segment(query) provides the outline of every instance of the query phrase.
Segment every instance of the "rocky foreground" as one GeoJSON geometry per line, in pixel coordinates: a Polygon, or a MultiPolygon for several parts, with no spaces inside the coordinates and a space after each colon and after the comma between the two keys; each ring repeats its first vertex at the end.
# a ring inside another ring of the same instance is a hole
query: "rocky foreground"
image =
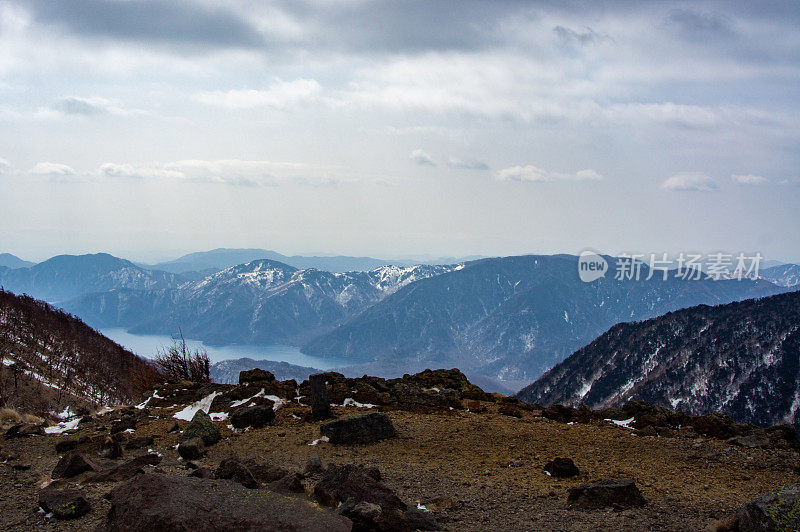
{"type": "Polygon", "coordinates": [[[80,416],[47,428],[27,423],[4,427],[0,459],[0,529],[49,528],[63,530],[528,530],[758,530],[767,523],[777,529],[799,529],[800,445],[792,428],[780,426],[767,429],[736,423],[722,415],[690,416],[634,401],[619,409],[597,410],[533,406],[496,394],[486,394],[456,370],[427,371],[390,380],[368,377],[351,379],[329,372],[311,382],[278,381],[267,371],[242,372],[239,385],[172,383],[159,386],[143,404],[80,416]]]}

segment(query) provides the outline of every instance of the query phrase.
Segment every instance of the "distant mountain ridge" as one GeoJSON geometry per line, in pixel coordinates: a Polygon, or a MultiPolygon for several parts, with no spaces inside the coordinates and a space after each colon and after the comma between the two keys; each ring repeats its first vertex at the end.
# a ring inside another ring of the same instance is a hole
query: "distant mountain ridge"
{"type": "Polygon", "coordinates": [[[0,270],[0,283],[6,290],[19,294],[25,293],[35,298],[57,303],[85,295],[85,294],[123,288],[138,290],[164,289],[178,286],[185,279],[175,274],[142,268],[129,261],[104,253],[85,255],[59,255],[28,268],[0,270]]]}
{"type": "Polygon", "coordinates": [[[313,268],[338,273],[353,271],[367,271],[387,265],[408,265],[403,261],[396,261],[377,259],[369,257],[329,256],[287,256],[271,250],[259,249],[235,249],[220,248],[209,251],[191,253],[174,260],[151,265],[146,267],[154,269],[183,274],[195,272],[202,276],[208,275],[227,268],[261,259],[267,259],[277,261],[294,267],[298,269],[308,269],[313,268]]]}
{"type": "Polygon", "coordinates": [[[779,286],[795,289],[796,288],[800,288],[800,265],[794,264],[785,264],[777,266],[764,269],[760,273],[761,278],[765,279],[779,286]]]}
{"type": "Polygon", "coordinates": [[[32,262],[26,261],[16,256],[9,253],[0,253],[0,268],[4,267],[9,269],[26,268],[33,266],[36,263],[32,262]]]}
{"type": "Polygon", "coordinates": [[[315,269],[301,270],[273,260],[261,259],[229,268],[198,281],[188,282],[174,288],[151,290],[120,289],[93,294],[65,303],[66,308],[99,327],[124,326],[134,333],[172,333],[180,327],[186,335],[213,344],[256,343],[297,345],[333,327],[342,321],[384,298],[406,284],[451,270],[451,266],[418,266],[408,267],[386,266],[366,272],[333,273],[315,269]]]}
{"type": "MultiPolygon", "coordinates": [[[[655,277],[646,282],[647,268],[643,266],[643,280],[616,281],[611,275],[591,283],[581,283],[577,273],[577,257],[568,255],[538,256],[532,255],[481,260],[468,263],[463,268],[410,284],[328,333],[312,340],[303,346],[303,352],[311,355],[350,359],[368,369],[385,365],[397,366],[402,361],[414,368],[430,363],[456,366],[466,371],[520,384],[529,382],[616,323],[653,317],[674,310],[702,303],[715,304],[779,293],[785,290],[763,280],[693,281],[670,278],[664,282],[655,277]]],[[[605,257],[614,266],[614,257],[605,257]]]]}
{"type": "Polygon", "coordinates": [[[582,402],[593,408],[618,407],[630,400],[642,400],[695,415],[719,410],[738,421],[766,425],[790,422],[800,429],[800,291],[712,307],[701,305],[637,323],[620,323],[575,353],[517,394],[520,399],[545,405],[558,403],[575,406],[582,402]]]}

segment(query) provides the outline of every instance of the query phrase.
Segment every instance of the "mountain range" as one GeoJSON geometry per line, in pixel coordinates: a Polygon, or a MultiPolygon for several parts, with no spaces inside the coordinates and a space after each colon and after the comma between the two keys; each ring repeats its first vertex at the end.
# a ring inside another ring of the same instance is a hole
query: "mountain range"
{"type": "MultiPolygon", "coordinates": [[[[656,277],[646,281],[647,267],[643,266],[642,280],[617,280],[610,276],[588,283],[581,282],[577,274],[577,257],[568,255],[526,256],[487,259],[468,263],[462,268],[408,285],[330,332],[307,343],[302,350],[311,355],[350,359],[361,368],[376,371],[380,368],[407,366],[409,371],[435,363],[509,382],[526,384],[616,323],[644,319],[701,303],[716,304],[779,293],[785,290],[763,280],[693,281],[670,277],[666,281],[656,277]]],[[[613,257],[605,257],[614,266],[613,257]]]]}
{"type": "Polygon", "coordinates": [[[7,268],[11,269],[22,268],[27,268],[33,266],[35,263],[23,260],[16,256],[9,253],[0,253],[0,268],[7,268]]]}
{"type": "Polygon", "coordinates": [[[738,421],[766,425],[789,423],[800,429],[800,291],[770,297],[715,306],[700,305],[641,322],[618,324],[550,370],[537,381],[518,393],[519,399],[548,406],[556,403],[574,406],[584,403],[591,408],[620,407],[630,400],[640,400],[693,414],[721,411],[738,421]]]}
{"type": "MultiPolygon", "coordinates": [[[[382,266],[373,270],[338,273],[315,269],[303,269],[265,258],[230,267],[197,280],[185,274],[149,269],[106,254],[55,257],[28,268],[0,270],[0,286],[56,303],[96,327],[123,327],[134,333],[172,334],[181,328],[186,336],[217,345],[244,343],[298,345],[308,355],[345,360],[345,374],[366,373],[390,376],[433,366],[459,367],[483,386],[505,391],[519,389],[617,323],[645,319],[698,304],[718,304],[775,294],[787,290],[764,280],[691,281],[678,278],[618,281],[610,275],[588,284],[577,276],[577,257],[568,255],[509,257],[477,260],[453,266],[382,266]]],[[[780,266],[763,270],[777,281],[791,282],[791,268],[780,266]]],[[[218,255],[233,259],[258,250],[222,250],[218,255]]],[[[208,265],[209,254],[200,254],[196,266],[208,265]]]]}
{"type": "Polygon", "coordinates": [[[0,269],[0,283],[6,290],[19,294],[25,293],[32,297],[54,303],[59,303],[91,293],[102,292],[114,289],[150,290],[175,287],[185,280],[176,274],[142,268],[129,261],[104,253],[88,255],[60,255],[26,268],[0,269]]]}
{"type": "Polygon", "coordinates": [[[177,287],[148,290],[125,288],[96,293],[65,303],[65,308],[100,327],[128,327],[132,333],[171,333],[180,328],[188,336],[213,344],[257,343],[299,345],[376,303],[406,284],[451,270],[450,266],[415,266],[411,267],[385,266],[366,272],[333,273],[315,269],[301,270],[273,260],[261,259],[229,268],[198,281],[186,282],[177,287]]]}

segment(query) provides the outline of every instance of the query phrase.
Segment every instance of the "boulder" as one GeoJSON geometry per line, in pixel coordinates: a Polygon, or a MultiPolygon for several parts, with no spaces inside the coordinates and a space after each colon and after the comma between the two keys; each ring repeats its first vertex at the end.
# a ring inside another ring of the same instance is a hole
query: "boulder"
{"type": "Polygon", "coordinates": [[[504,404],[506,405],[501,405],[498,409],[499,414],[517,418],[522,418],[523,414],[521,410],[516,406],[508,404],[504,404]]]}
{"type": "Polygon", "coordinates": [[[132,438],[129,442],[126,443],[125,448],[130,450],[143,448],[148,447],[154,444],[154,438],[151,436],[140,436],[132,438]]]}
{"type": "Polygon", "coordinates": [[[205,453],[205,445],[202,439],[198,437],[195,437],[182,442],[178,445],[178,452],[181,457],[186,460],[193,460],[202,457],[205,453]]]}
{"type": "Polygon", "coordinates": [[[278,480],[274,481],[269,484],[269,489],[279,492],[305,493],[305,487],[302,482],[302,477],[297,473],[290,473],[278,480]]]}
{"type": "Polygon", "coordinates": [[[736,435],[737,431],[731,418],[728,416],[718,413],[711,413],[694,418],[691,423],[695,431],[699,434],[715,438],[726,439],[736,435]]]}
{"type": "Polygon", "coordinates": [[[290,472],[285,468],[268,464],[259,463],[253,460],[251,460],[246,462],[246,466],[257,480],[264,483],[270,483],[282,479],[290,472]]]}
{"type": "Polygon", "coordinates": [[[181,442],[197,437],[201,438],[205,445],[212,445],[218,442],[221,438],[220,432],[207,413],[202,410],[198,410],[195,414],[190,422],[183,431],[179,438],[181,442]]]}
{"type": "Polygon", "coordinates": [[[276,380],[275,376],[271,372],[257,368],[251,370],[241,371],[239,375],[239,384],[242,385],[265,382],[271,382],[276,380]]]}
{"type": "Polygon", "coordinates": [[[327,436],[331,444],[369,444],[396,436],[396,432],[388,415],[384,413],[374,412],[366,414],[351,416],[327,422],[320,427],[320,431],[323,436],[327,436]]]}
{"type": "Polygon", "coordinates": [[[626,479],[613,480],[604,479],[596,482],[578,486],[570,489],[568,497],[568,504],[575,507],[586,509],[594,509],[612,506],[626,508],[643,506],[646,502],[633,481],[626,479]]]}
{"type": "Polygon", "coordinates": [[[50,514],[59,519],[69,519],[81,517],[86,514],[91,510],[91,506],[86,496],[85,492],[72,485],[60,482],[55,482],[39,490],[38,503],[44,512],[50,514]]]}
{"type": "Polygon", "coordinates": [[[89,474],[86,479],[87,482],[117,482],[127,480],[137,475],[145,473],[145,467],[149,465],[155,465],[161,462],[161,458],[158,454],[152,453],[137,457],[117,466],[97,472],[89,474]]]}
{"type": "Polygon", "coordinates": [[[247,427],[259,428],[273,423],[275,419],[275,413],[271,400],[268,405],[239,408],[234,410],[230,418],[232,426],[237,429],[241,429],[247,427]]]}
{"type": "Polygon", "coordinates": [[[231,480],[242,485],[247,488],[252,489],[258,488],[259,484],[254,477],[252,473],[245,465],[235,458],[231,458],[222,461],[217,468],[215,472],[215,479],[231,480]]]}
{"type": "Polygon", "coordinates": [[[745,504],[737,510],[739,532],[800,530],[800,482],[783,487],[776,491],[765,494],[745,504]]]}
{"type": "Polygon", "coordinates": [[[34,435],[40,435],[44,434],[44,430],[42,426],[31,423],[22,423],[14,425],[7,429],[4,435],[4,439],[8,440],[16,438],[22,438],[34,435]]]}
{"type": "Polygon", "coordinates": [[[116,487],[109,495],[111,506],[105,526],[100,529],[109,531],[130,530],[231,530],[348,532],[353,524],[348,519],[300,498],[289,497],[266,490],[249,490],[235,483],[219,480],[149,474],[144,473],[116,487]]]}
{"type": "Polygon", "coordinates": [[[764,438],[758,438],[757,436],[749,435],[747,436],[737,436],[730,439],[728,441],[730,444],[751,449],[758,448],[766,447],[770,443],[768,439],[764,438]]]}
{"type": "Polygon", "coordinates": [[[403,519],[405,526],[410,530],[437,531],[442,529],[436,520],[432,512],[416,508],[410,508],[404,512],[403,519]]]}
{"type": "Polygon", "coordinates": [[[86,443],[89,439],[85,436],[80,437],[72,437],[59,440],[55,445],[55,451],[60,454],[76,449],[80,445],[86,443]]]}
{"type": "Polygon", "coordinates": [[[167,433],[172,433],[177,432],[181,429],[177,421],[173,421],[167,425],[166,430],[167,433]]]}
{"type": "Polygon", "coordinates": [[[194,477],[206,479],[214,479],[214,472],[208,467],[199,467],[191,473],[190,472],[189,477],[194,477]]]}
{"type": "Polygon", "coordinates": [[[569,422],[574,420],[576,413],[576,409],[562,405],[556,404],[557,405],[552,405],[546,408],[542,411],[542,415],[544,418],[563,423],[569,422]]]}
{"type": "Polygon", "coordinates": [[[571,458],[561,458],[557,457],[545,465],[544,470],[546,472],[552,477],[565,478],[576,476],[580,473],[578,469],[571,458]]]}
{"type": "Polygon", "coordinates": [[[131,416],[125,416],[120,419],[112,423],[110,431],[111,434],[114,434],[129,430],[135,430],[137,423],[135,417],[131,416]]]}
{"type": "Polygon", "coordinates": [[[98,472],[104,470],[103,466],[91,458],[78,452],[73,450],[64,455],[58,462],[50,475],[54,478],[71,478],[85,472],[90,471],[98,472]]]}
{"type": "Polygon", "coordinates": [[[354,503],[367,502],[379,505],[385,513],[396,510],[405,511],[408,506],[388,487],[375,478],[374,472],[351,464],[339,466],[331,464],[327,469],[323,478],[314,488],[314,494],[324,505],[335,506],[352,498],[354,503]]]}
{"type": "Polygon", "coordinates": [[[322,473],[324,473],[324,468],[321,460],[318,455],[314,455],[308,459],[304,471],[305,476],[310,476],[322,473]]]}

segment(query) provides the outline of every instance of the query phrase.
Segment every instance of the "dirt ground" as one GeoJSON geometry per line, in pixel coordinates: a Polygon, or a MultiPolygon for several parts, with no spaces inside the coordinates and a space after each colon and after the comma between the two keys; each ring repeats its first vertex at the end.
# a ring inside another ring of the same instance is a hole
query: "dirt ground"
{"type": "MultiPolygon", "coordinates": [[[[304,414],[306,408],[296,404],[280,409],[275,425],[235,434],[219,422],[224,438],[197,464],[213,466],[232,455],[301,471],[309,457],[317,454],[324,463],[352,463],[380,468],[384,482],[409,504],[419,503],[434,511],[439,523],[447,530],[703,530],[732,514],[735,508],[765,492],[799,481],[800,456],[794,451],[775,449],[744,449],[720,440],[682,436],[667,438],[632,435],[632,431],[603,421],[586,424],[565,424],[544,419],[528,411],[519,419],[498,414],[494,404],[488,404],[489,411],[480,414],[459,410],[425,414],[396,411],[388,412],[398,432],[398,437],[368,446],[308,445],[319,436],[319,423],[306,423],[292,416],[304,414]],[[599,478],[627,478],[634,481],[648,502],[640,509],[586,511],[567,508],[567,489],[599,478]],[[555,457],[571,457],[582,473],[577,477],[566,479],[551,478],[542,471],[545,464],[555,457]]],[[[84,484],[93,508],[88,515],[74,521],[57,521],[37,512],[37,486],[48,478],[58,459],[53,444],[65,436],[48,435],[2,441],[2,449],[18,455],[16,459],[0,465],[0,530],[52,529],[57,530],[93,530],[104,522],[110,505],[103,497],[114,484],[84,484]],[[30,471],[13,470],[13,464],[31,464],[30,471]]],[[[164,456],[156,469],[170,474],[189,474],[174,448],[178,435],[165,433],[173,410],[152,409],[153,417],[140,422],[133,436],[152,435],[157,438],[152,448],[164,456]]],[[[81,428],[81,434],[99,434],[102,418],[81,428]]],[[[351,407],[334,409],[340,415],[365,411],[351,407]]],[[[147,449],[127,452],[124,460],[144,453],[147,449]]]]}

